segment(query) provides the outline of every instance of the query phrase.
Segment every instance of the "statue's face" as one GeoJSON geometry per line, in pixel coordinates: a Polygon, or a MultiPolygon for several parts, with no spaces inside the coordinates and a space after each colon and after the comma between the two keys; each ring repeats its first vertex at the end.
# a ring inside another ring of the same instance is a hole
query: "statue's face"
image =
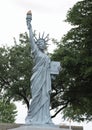
{"type": "Polygon", "coordinates": [[[37,46],[38,46],[40,50],[44,50],[45,48],[45,44],[44,40],[40,39],[37,41],[37,46]]]}

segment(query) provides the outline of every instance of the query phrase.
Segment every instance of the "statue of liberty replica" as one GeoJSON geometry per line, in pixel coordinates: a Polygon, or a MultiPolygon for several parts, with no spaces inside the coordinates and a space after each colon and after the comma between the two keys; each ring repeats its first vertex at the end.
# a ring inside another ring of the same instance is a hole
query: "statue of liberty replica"
{"type": "MultiPolygon", "coordinates": [[[[45,53],[46,46],[48,42],[49,38],[47,34],[47,36],[44,36],[44,32],[41,37],[39,34],[39,38],[36,38],[33,33],[32,31],[32,27],[31,23],[32,19],[32,15],[31,11],[28,11],[26,19],[27,25],[29,32],[29,36],[31,48],[31,52],[33,56],[34,63],[33,72],[31,79],[31,87],[32,99],[28,112],[26,119],[25,118],[26,124],[35,125],[46,125],[51,126],[55,125],[53,124],[51,119],[49,107],[50,107],[50,102],[51,84],[51,69],[54,70],[52,63],[49,57],[45,53]]],[[[60,62],[56,62],[54,66],[55,68],[57,65],[57,70],[59,71],[60,64],[57,64],[60,62]]],[[[57,71],[53,73],[55,74],[59,73],[57,71]]]]}

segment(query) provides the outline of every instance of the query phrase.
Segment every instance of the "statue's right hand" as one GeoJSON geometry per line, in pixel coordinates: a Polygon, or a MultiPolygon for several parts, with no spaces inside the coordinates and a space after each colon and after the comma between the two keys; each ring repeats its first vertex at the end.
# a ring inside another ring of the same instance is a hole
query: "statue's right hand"
{"type": "Polygon", "coordinates": [[[26,17],[26,21],[28,29],[31,29],[31,25],[32,15],[31,9],[29,12],[28,10],[26,17]]]}
{"type": "Polygon", "coordinates": [[[31,23],[28,19],[27,22],[26,20],[28,29],[31,29],[31,23]]]}

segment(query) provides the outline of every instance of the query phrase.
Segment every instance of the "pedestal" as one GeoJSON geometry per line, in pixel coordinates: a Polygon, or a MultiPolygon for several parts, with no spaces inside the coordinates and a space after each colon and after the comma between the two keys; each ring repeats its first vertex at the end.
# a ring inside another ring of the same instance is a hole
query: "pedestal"
{"type": "Polygon", "coordinates": [[[59,126],[36,126],[28,125],[24,125],[17,128],[9,129],[10,130],[68,130],[70,129],[64,128],[59,128],[59,126]]]}

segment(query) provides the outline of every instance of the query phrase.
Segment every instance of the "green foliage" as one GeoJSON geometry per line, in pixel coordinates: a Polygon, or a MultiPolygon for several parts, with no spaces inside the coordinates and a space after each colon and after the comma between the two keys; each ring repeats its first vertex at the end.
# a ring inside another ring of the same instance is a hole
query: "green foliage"
{"type": "Polygon", "coordinates": [[[5,88],[6,88],[8,83],[7,83],[6,79],[8,70],[8,52],[6,48],[5,47],[1,47],[0,50],[0,93],[4,87],[5,88]]]}
{"type": "Polygon", "coordinates": [[[52,59],[55,60],[61,61],[62,67],[62,71],[54,84],[55,87],[57,81],[57,86],[56,86],[58,89],[58,85],[61,92],[62,93],[58,94],[58,97],[61,97],[61,100],[58,100],[57,103],[59,107],[58,111],[63,108],[64,107],[65,109],[63,110],[64,118],[70,118],[77,121],[92,120],[92,99],[91,101],[92,95],[92,18],[91,20],[92,14],[92,1],[88,0],[89,1],[84,0],[75,4],[73,8],[68,11],[67,16],[67,21],[74,25],[72,29],[63,37],[61,42],[58,44],[58,48],[57,48],[52,56],[52,59]],[[61,109],[61,104],[63,107],[61,109]]]}
{"type": "Polygon", "coordinates": [[[3,98],[4,99],[0,99],[0,122],[3,123],[14,123],[15,121],[16,113],[17,113],[15,104],[14,103],[10,103],[10,102],[3,98]]]}
{"type": "Polygon", "coordinates": [[[31,96],[30,93],[30,79],[32,72],[32,68],[33,64],[32,57],[30,54],[29,40],[28,37],[27,33],[23,33],[25,34],[20,34],[19,40],[19,44],[16,43],[16,41],[15,41],[15,45],[13,47],[5,49],[4,47],[0,48],[2,50],[1,55],[1,59],[0,57],[1,62],[0,73],[0,80],[1,84],[0,89],[4,90],[4,95],[8,96],[8,98],[13,99],[15,101],[21,100],[22,102],[27,104],[27,107],[29,107],[29,96],[31,96]]]}
{"type": "Polygon", "coordinates": [[[87,24],[87,27],[91,25],[92,18],[91,20],[92,14],[92,10],[91,12],[92,8],[92,1],[90,0],[86,0],[88,1],[84,0],[79,2],[78,2],[73,6],[74,7],[70,9],[67,14],[67,20],[65,21],[67,21],[71,24],[76,26],[77,24],[77,26],[81,25],[81,26],[85,25],[85,28],[87,24]]]}

